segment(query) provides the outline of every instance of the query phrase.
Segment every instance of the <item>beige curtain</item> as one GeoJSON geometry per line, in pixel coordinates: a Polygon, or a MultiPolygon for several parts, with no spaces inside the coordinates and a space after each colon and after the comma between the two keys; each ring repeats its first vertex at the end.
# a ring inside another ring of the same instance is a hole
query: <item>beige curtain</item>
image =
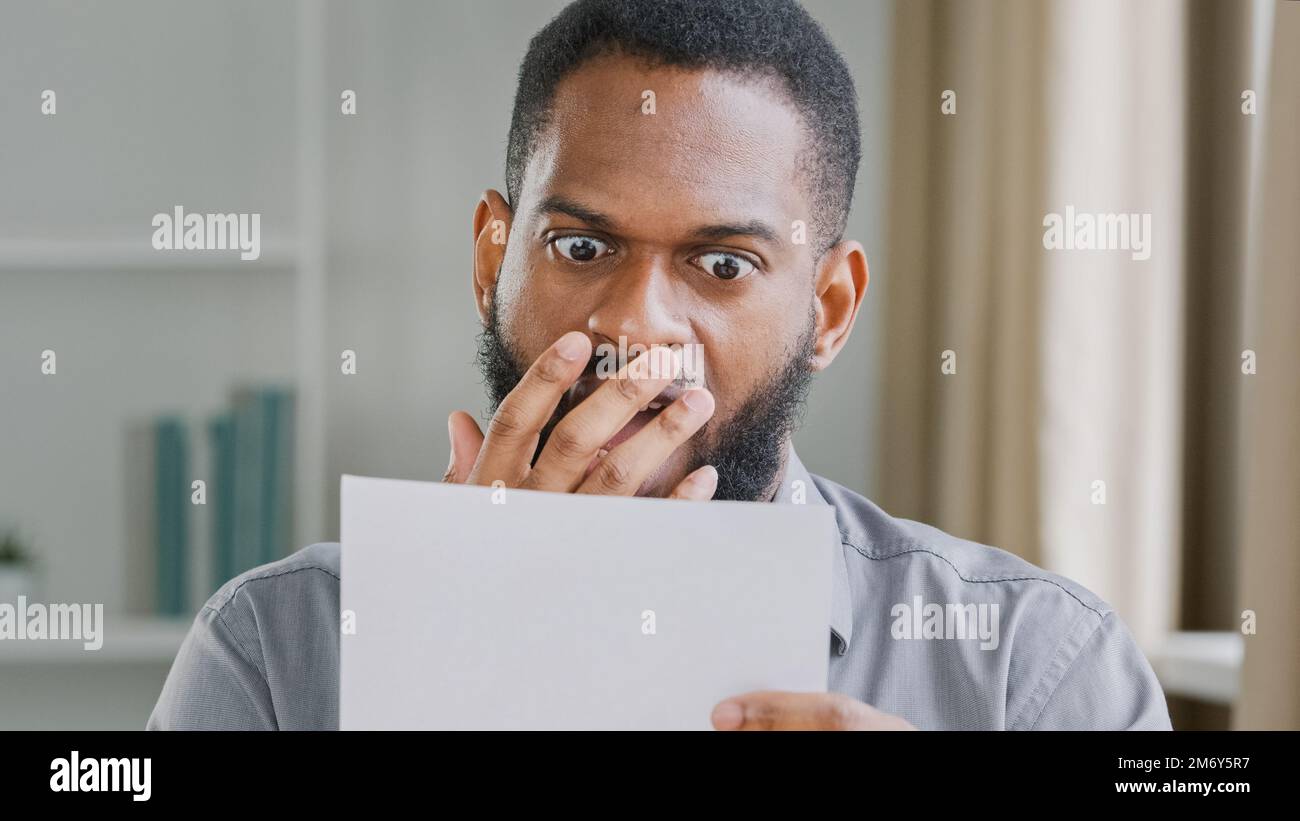
{"type": "Polygon", "coordinates": [[[880,501],[893,513],[929,522],[958,535],[1002,547],[1087,585],[1113,604],[1148,647],[1171,629],[1176,604],[1181,376],[1183,6],[1178,2],[939,2],[897,4],[893,155],[888,254],[886,353],[880,501]],[[1136,261],[1128,253],[1045,251],[1042,243],[1045,214],[1079,211],[1151,213],[1155,241],[1150,260],[1136,261]],[[944,92],[956,92],[956,114],[943,113],[944,92]],[[956,373],[943,372],[943,353],[955,355],[956,373]],[[1100,480],[1106,504],[1094,504],[1100,480]]]}
{"type": "Polygon", "coordinates": [[[1135,259],[1126,251],[1041,251],[1043,300],[1040,324],[1043,409],[1039,422],[1043,565],[1085,585],[1112,604],[1144,648],[1151,652],[1174,625],[1180,512],[1183,288],[1184,4],[1179,0],[1142,3],[1102,0],[1095,2],[1064,2],[1052,5],[1049,105],[1049,211],[1150,215],[1149,259],[1135,259]]]}
{"type": "Polygon", "coordinates": [[[1300,97],[1300,2],[1062,0],[1037,2],[934,0],[897,3],[889,228],[883,292],[886,322],[879,499],[889,511],[1012,551],[1088,586],[1113,604],[1149,653],[1173,630],[1239,631],[1241,610],[1255,610],[1259,633],[1248,637],[1235,723],[1242,727],[1300,726],[1300,369],[1300,178],[1296,154],[1300,97]],[[1069,206],[1081,212],[1151,214],[1153,250],[1145,261],[1118,251],[1062,252],[1042,248],[1042,219],[1069,206]],[[1259,373],[1242,375],[1240,354],[1245,347],[1257,351],[1259,373]],[[1256,92],[1257,115],[1242,114],[1242,90],[1256,92]],[[942,372],[946,350],[956,355],[956,373],[942,372]],[[956,114],[942,111],[947,90],[955,92],[956,114]],[[1097,481],[1105,482],[1105,504],[1095,504],[1097,481]]]}
{"type": "Polygon", "coordinates": [[[1036,1],[1000,2],[905,2],[897,4],[887,271],[884,286],[887,322],[880,451],[879,502],[894,514],[925,521],[965,537],[998,545],[1037,561],[1040,556],[1037,507],[1038,304],[1041,204],[1043,195],[1045,7],[1036,1]],[[945,351],[956,372],[944,374],[945,351]]]}
{"type": "MultiPolygon", "coordinates": [[[[1300,3],[1283,2],[1256,11],[1273,19],[1271,46],[1271,60],[1256,60],[1260,107],[1253,124],[1249,233],[1242,347],[1256,351],[1258,369],[1254,376],[1243,375],[1241,529],[1239,607],[1256,613],[1256,634],[1246,636],[1241,698],[1234,713],[1234,727],[1245,729],[1300,729],[1300,150],[1300,3]]],[[[1255,26],[1267,36],[1269,26],[1255,26]]]]}

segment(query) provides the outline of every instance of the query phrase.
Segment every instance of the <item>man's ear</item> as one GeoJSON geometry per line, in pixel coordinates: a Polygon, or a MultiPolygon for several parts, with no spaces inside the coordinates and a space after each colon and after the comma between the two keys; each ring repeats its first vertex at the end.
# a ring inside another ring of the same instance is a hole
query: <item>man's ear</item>
{"type": "Polygon", "coordinates": [[[512,212],[504,197],[496,190],[490,189],[485,191],[476,207],[473,220],[474,248],[473,284],[476,306],[481,322],[486,324],[496,286],[496,281],[504,258],[511,225],[512,212]]]}
{"type": "Polygon", "coordinates": [[[813,368],[819,371],[828,367],[848,340],[854,323],[868,287],[869,271],[864,249],[858,241],[846,241],[838,244],[824,254],[815,274],[814,293],[816,336],[813,368]]]}

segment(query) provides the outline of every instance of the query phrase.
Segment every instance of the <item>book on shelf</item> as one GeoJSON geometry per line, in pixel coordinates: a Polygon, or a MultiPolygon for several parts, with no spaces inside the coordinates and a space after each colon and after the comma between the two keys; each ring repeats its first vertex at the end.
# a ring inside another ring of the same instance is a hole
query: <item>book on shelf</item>
{"type": "Polygon", "coordinates": [[[154,424],[155,494],[155,525],[157,560],[156,612],[168,616],[181,616],[189,611],[187,574],[189,566],[189,509],[191,505],[187,429],[184,421],[175,417],[163,417],[154,424]]]}
{"type": "Polygon", "coordinates": [[[198,426],[177,415],[164,415],[129,427],[127,441],[128,600],[132,611],[172,617],[191,616],[223,583],[249,569],[288,555],[293,550],[294,396],[290,389],[278,387],[249,387],[232,392],[229,405],[198,426]],[[204,480],[203,503],[199,505],[195,480],[204,480]]]}
{"type": "Polygon", "coordinates": [[[216,586],[246,570],[278,559],[291,552],[293,509],[293,393],[281,388],[238,389],[233,396],[231,409],[215,417],[209,425],[216,496],[212,517],[213,569],[216,586]]]}

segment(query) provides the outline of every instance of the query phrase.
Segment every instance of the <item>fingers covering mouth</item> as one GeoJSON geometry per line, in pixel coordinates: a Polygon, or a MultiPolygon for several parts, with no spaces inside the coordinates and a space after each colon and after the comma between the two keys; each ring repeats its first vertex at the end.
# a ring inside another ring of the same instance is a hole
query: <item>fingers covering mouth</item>
{"type": "Polygon", "coordinates": [[[608,451],[613,449],[637,433],[652,421],[662,408],[652,410],[644,409],[639,411],[604,445],[603,450],[608,451]]]}
{"type": "MultiPolygon", "coordinates": [[[[580,378],[568,392],[562,410],[566,413],[579,404],[598,389],[606,380],[591,374],[587,374],[580,378]]],[[[640,408],[641,411],[652,410],[659,410],[673,403],[685,393],[686,388],[674,383],[670,383],[657,395],[640,408]]]]}

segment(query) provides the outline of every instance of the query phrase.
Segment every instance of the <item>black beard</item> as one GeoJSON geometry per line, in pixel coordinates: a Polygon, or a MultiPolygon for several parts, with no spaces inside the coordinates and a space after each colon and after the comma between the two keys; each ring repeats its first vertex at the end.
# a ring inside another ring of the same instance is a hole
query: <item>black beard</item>
{"type": "Polygon", "coordinates": [[[705,426],[702,445],[692,451],[692,470],[707,463],[716,467],[718,474],[718,484],[713,498],[717,500],[770,501],[776,490],[774,483],[783,466],[787,440],[798,426],[813,374],[810,364],[815,351],[814,327],[811,322],[783,365],[749,396],[738,411],[718,426],[713,419],[705,426]]]}
{"type": "MultiPolygon", "coordinates": [[[[714,465],[719,477],[714,500],[770,501],[775,490],[774,483],[783,466],[786,441],[798,425],[813,375],[810,364],[815,351],[815,316],[810,312],[808,325],[783,365],[749,396],[738,411],[728,420],[711,419],[686,446],[690,453],[688,473],[706,464],[714,465]]],[[[520,381],[525,369],[518,366],[520,361],[500,332],[496,304],[493,299],[488,320],[479,336],[476,359],[490,402],[489,413],[494,414],[501,403],[520,381]]],[[[542,451],[552,430],[563,415],[557,413],[542,431],[533,462],[542,451]]]]}

